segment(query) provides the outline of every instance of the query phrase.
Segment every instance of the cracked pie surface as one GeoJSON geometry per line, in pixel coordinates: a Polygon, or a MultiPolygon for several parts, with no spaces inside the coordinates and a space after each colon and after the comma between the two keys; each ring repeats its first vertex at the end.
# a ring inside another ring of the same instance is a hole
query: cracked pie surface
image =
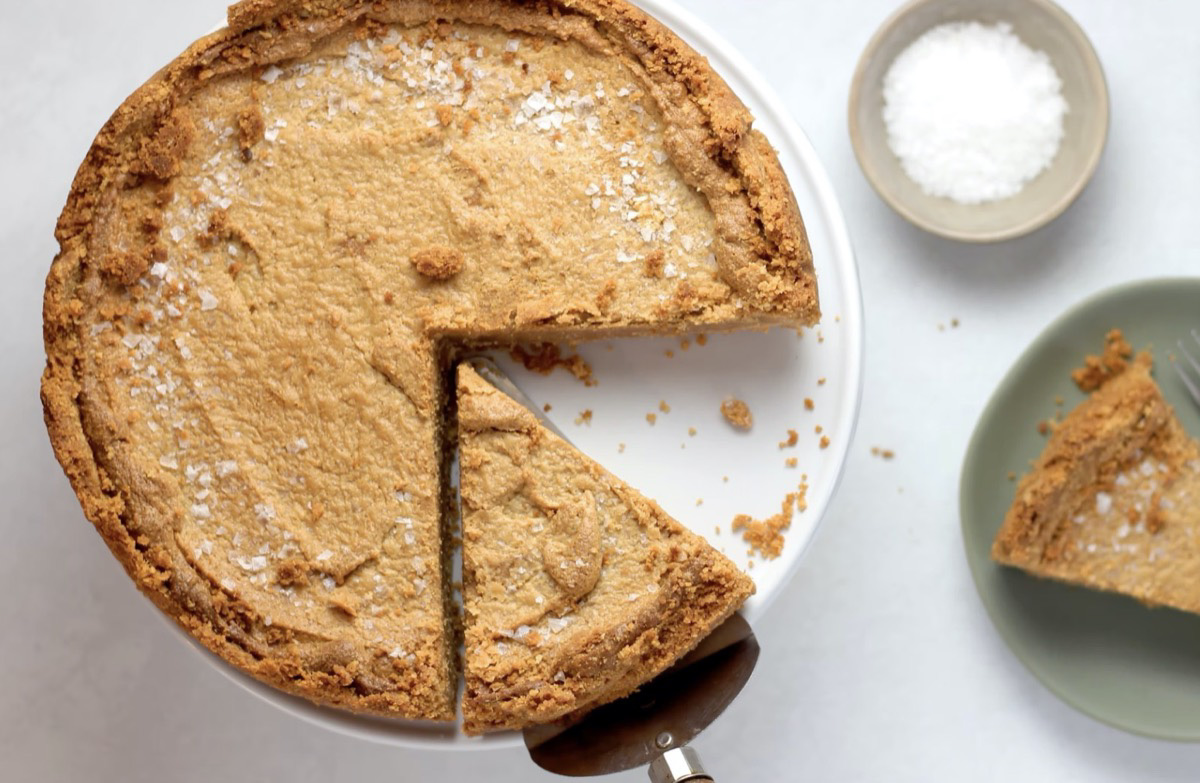
{"type": "MultiPolygon", "coordinates": [[[[130,97],[102,129],[79,171],[56,231],[60,248],[46,285],[43,404],[53,447],[87,515],[141,590],[211,651],[264,682],[319,703],[396,717],[449,720],[455,713],[457,623],[447,573],[454,497],[447,479],[453,441],[447,371],[456,346],[815,323],[819,316],[811,256],[795,201],[773,152],[739,101],[698,56],[661,25],[622,2],[250,0],[230,7],[228,28],[200,40],[130,97]]],[[[590,576],[572,571],[556,582],[564,595],[581,589],[590,576]]],[[[512,712],[505,726],[548,714],[512,712]]]]}

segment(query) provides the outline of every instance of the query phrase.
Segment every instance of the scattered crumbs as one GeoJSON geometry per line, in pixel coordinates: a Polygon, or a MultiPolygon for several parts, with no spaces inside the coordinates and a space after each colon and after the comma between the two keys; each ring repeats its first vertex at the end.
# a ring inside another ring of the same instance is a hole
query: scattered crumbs
{"type": "Polygon", "coordinates": [[[748,560],[747,563],[747,569],[752,571],[755,565],[755,564],[753,560],[748,560]]]}
{"type": "Polygon", "coordinates": [[[787,429],[787,439],[778,444],[779,448],[782,449],[793,447],[797,444],[799,436],[797,431],[793,429],[787,429]]]}
{"type": "Polygon", "coordinates": [[[885,460],[890,460],[894,458],[895,454],[893,450],[879,447],[871,447],[871,454],[874,456],[879,457],[885,460]]]}
{"type": "Polygon", "coordinates": [[[827,378],[823,377],[822,377],[817,380],[817,385],[819,386],[823,386],[827,383],[827,378]]]}
{"type": "Polygon", "coordinates": [[[943,323],[938,323],[937,326],[938,331],[943,332],[944,332],[946,327],[943,323]]]}
{"type": "Polygon", "coordinates": [[[960,324],[960,322],[958,318],[952,318],[950,324],[952,329],[953,328],[958,328],[960,324]]]}
{"type": "Polygon", "coordinates": [[[696,502],[696,506],[702,506],[703,504],[703,499],[701,498],[697,498],[696,502]]]}
{"type": "Polygon", "coordinates": [[[721,529],[720,525],[716,525],[715,524],[714,529],[716,535],[721,535],[721,529]]]}
{"type": "Polygon", "coordinates": [[[822,435],[819,441],[819,446],[821,449],[825,449],[829,446],[831,441],[828,436],[822,435]]]}
{"type": "Polygon", "coordinates": [[[697,345],[701,346],[705,346],[707,343],[707,335],[700,333],[695,336],[695,340],[697,345]]]}
{"type": "Polygon", "coordinates": [[[1049,420],[1043,419],[1038,422],[1036,428],[1038,433],[1043,436],[1048,435],[1052,428],[1052,424],[1049,420]]]}
{"type": "Polygon", "coordinates": [[[735,397],[729,397],[721,403],[720,410],[725,419],[736,429],[745,430],[751,429],[753,424],[753,415],[745,402],[735,397]]]}
{"type": "Polygon", "coordinates": [[[656,423],[657,417],[655,413],[651,412],[652,413],[647,413],[645,417],[647,422],[651,425],[653,425],[656,423]]]}
{"type": "Polygon", "coordinates": [[[1125,340],[1121,330],[1113,328],[1105,335],[1105,345],[1101,355],[1089,355],[1085,357],[1084,364],[1071,372],[1071,377],[1081,391],[1087,392],[1094,391],[1109,379],[1123,372],[1133,354],[1132,346],[1125,340]]]}
{"type": "Polygon", "coordinates": [[[586,424],[590,426],[593,418],[593,411],[590,409],[584,409],[575,420],[574,422],[577,426],[579,425],[586,424]]]}
{"type": "Polygon", "coordinates": [[[552,407],[550,403],[545,403],[543,406],[543,411],[549,413],[552,409],[552,407]]]}
{"type": "Polygon", "coordinates": [[[810,411],[814,410],[815,406],[814,401],[810,398],[805,397],[804,402],[804,406],[806,410],[810,411]]]}
{"type": "Polygon", "coordinates": [[[680,349],[683,351],[688,351],[691,344],[689,338],[682,338],[680,342],[680,349]]]}
{"type": "Polygon", "coordinates": [[[841,319],[840,315],[836,315],[835,314],[834,319],[836,323],[840,323],[841,319]]]}
{"type": "Polygon", "coordinates": [[[1015,481],[1017,477],[1015,471],[1009,471],[1007,474],[1007,478],[1009,482],[1015,481]]]}
{"type": "Polygon", "coordinates": [[[765,559],[774,559],[781,554],[784,544],[783,532],[789,528],[794,514],[797,510],[802,512],[807,509],[806,493],[808,488],[806,484],[800,483],[798,491],[787,494],[781,504],[780,512],[764,519],[756,520],[747,514],[739,514],[733,518],[730,529],[734,532],[742,531],[742,540],[750,546],[748,554],[752,555],[756,553],[765,559]]]}
{"type": "Polygon", "coordinates": [[[789,468],[793,468],[797,467],[798,461],[797,457],[790,457],[785,460],[785,465],[789,468]]]}
{"type": "Polygon", "coordinates": [[[820,425],[816,425],[814,428],[814,433],[818,435],[822,434],[823,432],[823,427],[820,425]]]}
{"type": "Polygon", "coordinates": [[[512,359],[521,363],[529,370],[547,376],[557,367],[562,367],[587,386],[593,386],[597,384],[591,366],[578,354],[564,356],[560,347],[552,342],[528,347],[518,345],[509,350],[512,359]]]}
{"type": "Polygon", "coordinates": [[[622,442],[618,444],[618,453],[624,453],[626,447],[625,443],[622,442]]]}
{"type": "Polygon", "coordinates": [[[724,483],[728,483],[729,479],[730,478],[726,475],[722,477],[722,480],[724,483]]]}
{"type": "Polygon", "coordinates": [[[659,411],[665,414],[669,414],[671,409],[667,402],[665,400],[661,400],[658,407],[659,411]]]}
{"type": "Polygon", "coordinates": [[[669,349],[668,349],[664,351],[664,353],[667,358],[674,358],[675,354],[673,350],[669,349]]]}
{"type": "Polygon", "coordinates": [[[688,430],[688,435],[694,437],[697,433],[697,431],[695,427],[689,427],[688,430]]]}

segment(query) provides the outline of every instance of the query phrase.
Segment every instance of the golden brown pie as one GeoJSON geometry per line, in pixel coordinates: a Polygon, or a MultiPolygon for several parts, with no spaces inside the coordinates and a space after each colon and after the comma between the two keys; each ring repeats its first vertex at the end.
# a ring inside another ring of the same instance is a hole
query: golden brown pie
{"type": "Polygon", "coordinates": [[[775,156],[740,102],[698,56],[656,21],[618,1],[247,0],[230,8],[228,28],[200,40],[132,95],[103,127],[80,169],[56,230],[61,249],[46,282],[43,402],[52,444],[88,516],[141,590],[209,649],[266,683],[324,704],[408,718],[451,719],[454,714],[456,633],[447,572],[453,497],[447,478],[452,433],[444,421],[447,367],[457,346],[814,323],[819,315],[810,252],[796,204],[775,156]]]}
{"type": "Polygon", "coordinates": [[[472,733],[543,723],[620,698],[667,668],[694,647],[754,592],[753,582],[699,536],[685,529],[655,504],[540,424],[532,413],[487,383],[467,365],[459,366],[458,410],[463,528],[463,586],[465,653],[464,729],[472,733]]]}
{"type": "MultiPolygon", "coordinates": [[[[996,561],[1021,568],[1033,574],[1096,589],[1121,593],[1151,604],[1169,606],[1193,612],[1200,611],[1200,446],[1185,432],[1151,375],[1150,355],[1144,353],[1132,361],[1106,361],[1106,372],[1076,373],[1077,380],[1103,384],[1057,426],[1031,472],[1019,482],[1014,500],[991,550],[996,561]]],[[[1091,362],[1092,371],[1102,365],[1091,362]]]]}

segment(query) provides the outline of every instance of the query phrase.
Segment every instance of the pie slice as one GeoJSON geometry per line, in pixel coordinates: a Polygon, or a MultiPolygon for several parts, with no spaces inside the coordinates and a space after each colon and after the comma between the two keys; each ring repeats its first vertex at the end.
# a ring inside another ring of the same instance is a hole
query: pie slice
{"type": "Polygon", "coordinates": [[[993,559],[1038,575],[1095,589],[1121,593],[1147,603],[1200,613],[1200,448],[1185,432],[1151,376],[1151,357],[1143,353],[1114,375],[1106,371],[1107,380],[1057,426],[1031,472],[1018,483],[1016,497],[993,544],[993,559]]]}
{"type": "Polygon", "coordinates": [[[447,569],[453,504],[446,413],[454,391],[449,358],[460,347],[814,323],[819,316],[811,255],[796,203],[777,158],[743,106],[702,58],[656,21],[619,0],[429,2],[425,0],[247,0],[230,8],[228,27],[197,42],[128,99],[100,132],[81,167],[57,227],[60,251],[47,280],[44,309],[47,362],[41,392],[51,441],[86,514],[141,590],[212,651],[260,680],[323,704],[394,717],[451,720],[455,716],[457,635],[447,569]]]}
{"type": "Polygon", "coordinates": [[[532,413],[485,381],[470,367],[460,364],[458,382],[463,548],[463,589],[466,661],[463,703],[464,729],[469,733],[522,728],[597,706],[627,695],[692,649],[755,591],[752,581],[705,541],[668,516],[662,509],[540,424],[532,413]]]}

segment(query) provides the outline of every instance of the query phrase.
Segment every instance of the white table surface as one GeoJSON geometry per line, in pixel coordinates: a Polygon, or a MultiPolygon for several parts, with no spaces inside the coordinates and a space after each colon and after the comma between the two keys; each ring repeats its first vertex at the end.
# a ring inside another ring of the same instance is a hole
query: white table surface
{"type": "MultiPolygon", "coordinates": [[[[845,99],[857,54],[896,1],[685,0],[685,4],[738,46],[782,96],[823,157],[848,217],[861,268],[867,312],[867,372],[862,416],[843,486],[801,571],[758,629],[763,655],[746,692],[699,742],[710,768],[723,780],[902,781],[1192,781],[1200,774],[1200,746],[1149,741],[1105,727],[1059,703],[1015,661],[986,618],[965,566],[957,513],[957,477],[967,438],[987,397],[1010,363],[1048,322],[1078,298],[1121,281],[1195,272],[1200,143],[1200,4],[1185,1],[1063,0],[1094,41],[1108,74],[1114,115],[1109,146],[1094,182],[1065,217],[1032,236],[995,247],[969,247],[926,236],[890,212],[869,188],[853,160],[845,128],[845,99]],[[897,450],[891,463],[870,456],[874,444],[897,450]]],[[[487,780],[491,782],[548,780],[518,750],[457,755],[402,751],[329,735],[250,698],[182,647],[133,587],[83,518],[48,446],[36,392],[41,365],[40,300],[44,275],[55,250],[51,232],[74,171],[97,128],[129,92],[223,13],[223,0],[4,0],[0,21],[0,255],[0,532],[0,779],[18,781],[176,781],[487,780]]],[[[640,770],[614,779],[643,780],[640,770]]]]}

